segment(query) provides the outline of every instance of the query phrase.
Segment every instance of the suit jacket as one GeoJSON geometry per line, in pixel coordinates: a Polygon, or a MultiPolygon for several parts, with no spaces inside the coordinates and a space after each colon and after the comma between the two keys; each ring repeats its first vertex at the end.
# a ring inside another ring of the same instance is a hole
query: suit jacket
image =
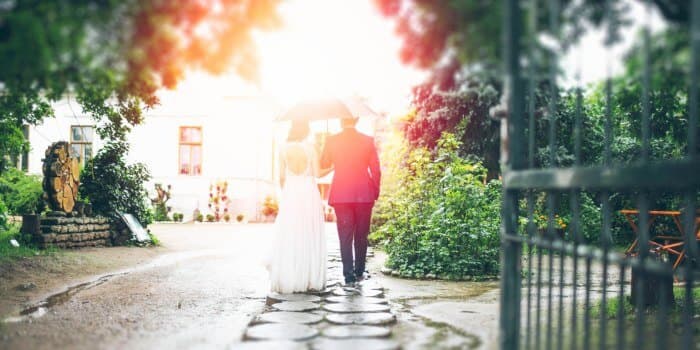
{"type": "Polygon", "coordinates": [[[360,133],[353,129],[345,129],[340,133],[328,137],[321,157],[321,168],[327,168],[334,165],[334,174],[329,196],[329,205],[347,203],[372,203],[378,198],[380,190],[381,171],[376,148],[372,137],[360,133]]]}

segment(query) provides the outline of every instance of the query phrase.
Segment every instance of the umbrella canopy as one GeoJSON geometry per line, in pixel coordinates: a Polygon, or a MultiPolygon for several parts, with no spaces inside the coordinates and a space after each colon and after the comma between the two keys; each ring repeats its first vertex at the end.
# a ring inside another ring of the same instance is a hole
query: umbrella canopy
{"type": "Polygon", "coordinates": [[[286,121],[305,120],[307,121],[367,117],[376,117],[377,114],[357,98],[352,98],[343,100],[335,98],[307,101],[296,104],[276,118],[277,121],[286,121]]]}

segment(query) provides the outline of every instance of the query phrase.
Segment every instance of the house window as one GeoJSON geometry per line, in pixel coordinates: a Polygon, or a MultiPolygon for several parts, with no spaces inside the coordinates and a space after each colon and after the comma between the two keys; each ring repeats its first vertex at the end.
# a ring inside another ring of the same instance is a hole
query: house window
{"type": "Polygon", "coordinates": [[[71,156],[77,158],[81,166],[83,166],[87,160],[92,158],[94,126],[79,125],[75,125],[71,126],[70,139],[70,148],[71,156]]]}
{"type": "Polygon", "coordinates": [[[179,138],[179,174],[186,175],[201,175],[202,161],[202,132],[201,127],[180,127],[179,138]]]}

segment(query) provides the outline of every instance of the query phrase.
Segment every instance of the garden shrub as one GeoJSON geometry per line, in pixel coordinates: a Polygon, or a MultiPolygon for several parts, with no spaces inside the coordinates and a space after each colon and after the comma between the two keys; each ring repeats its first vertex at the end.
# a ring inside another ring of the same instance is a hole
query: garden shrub
{"type": "Polygon", "coordinates": [[[26,174],[18,169],[12,168],[8,168],[0,177],[0,197],[6,206],[7,213],[11,215],[18,215],[40,213],[44,207],[44,202],[42,198],[43,191],[40,177],[26,174]]]}
{"type": "Polygon", "coordinates": [[[7,225],[7,219],[8,209],[4,202],[3,201],[1,197],[0,200],[0,230],[6,229],[7,225]]]}
{"type": "Polygon", "coordinates": [[[401,184],[393,194],[382,199],[388,203],[381,203],[390,208],[386,213],[387,219],[382,225],[376,228],[385,239],[384,243],[388,256],[387,266],[398,271],[402,276],[421,277],[431,274],[438,278],[455,279],[495,277],[499,271],[500,221],[501,185],[499,181],[485,182],[487,171],[480,163],[472,163],[458,156],[459,143],[453,134],[445,133],[439,141],[435,153],[430,153],[426,148],[416,148],[407,156],[405,177],[400,180],[401,184]]]}
{"type": "Polygon", "coordinates": [[[110,142],[101,149],[96,156],[88,161],[81,174],[81,180],[80,193],[82,198],[87,198],[92,204],[94,213],[117,219],[117,211],[133,214],[144,227],[153,221],[153,216],[149,208],[149,198],[144,185],[151,177],[145,165],[139,163],[128,165],[124,160],[129,148],[124,142],[110,142]]]}
{"type": "MultiPolygon", "coordinates": [[[[580,218],[579,223],[581,238],[581,243],[600,243],[600,239],[602,228],[602,217],[600,204],[594,198],[596,195],[585,191],[581,191],[579,197],[580,218]]],[[[569,194],[565,193],[556,197],[554,212],[555,213],[554,224],[555,234],[566,240],[573,241],[571,198],[569,194]]],[[[534,199],[534,208],[533,217],[534,227],[536,234],[545,235],[547,231],[548,227],[547,197],[545,192],[539,192],[534,199]]],[[[527,234],[527,202],[524,197],[520,202],[520,211],[521,215],[519,221],[521,234],[527,234]]]]}

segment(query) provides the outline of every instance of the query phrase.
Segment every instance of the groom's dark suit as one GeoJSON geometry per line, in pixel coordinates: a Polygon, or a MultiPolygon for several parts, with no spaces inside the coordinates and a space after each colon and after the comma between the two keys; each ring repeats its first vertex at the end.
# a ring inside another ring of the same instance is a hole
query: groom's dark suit
{"type": "Polygon", "coordinates": [[[346,128],[341,133],[328,137],[321,158],[321,167],[325,168],[334,167],[334,174],[329,196],[329,204],[334,207],[336,215],[344,277],[347,282],[352,282],[365,271],[365,264],[372,208],[375,201],[379,197],[381,175],[379,162],[373,138],[358,132],[353,128],[346,128]],[[353,241],[355,254],[354,265],[352,253],[353,241]]]}

